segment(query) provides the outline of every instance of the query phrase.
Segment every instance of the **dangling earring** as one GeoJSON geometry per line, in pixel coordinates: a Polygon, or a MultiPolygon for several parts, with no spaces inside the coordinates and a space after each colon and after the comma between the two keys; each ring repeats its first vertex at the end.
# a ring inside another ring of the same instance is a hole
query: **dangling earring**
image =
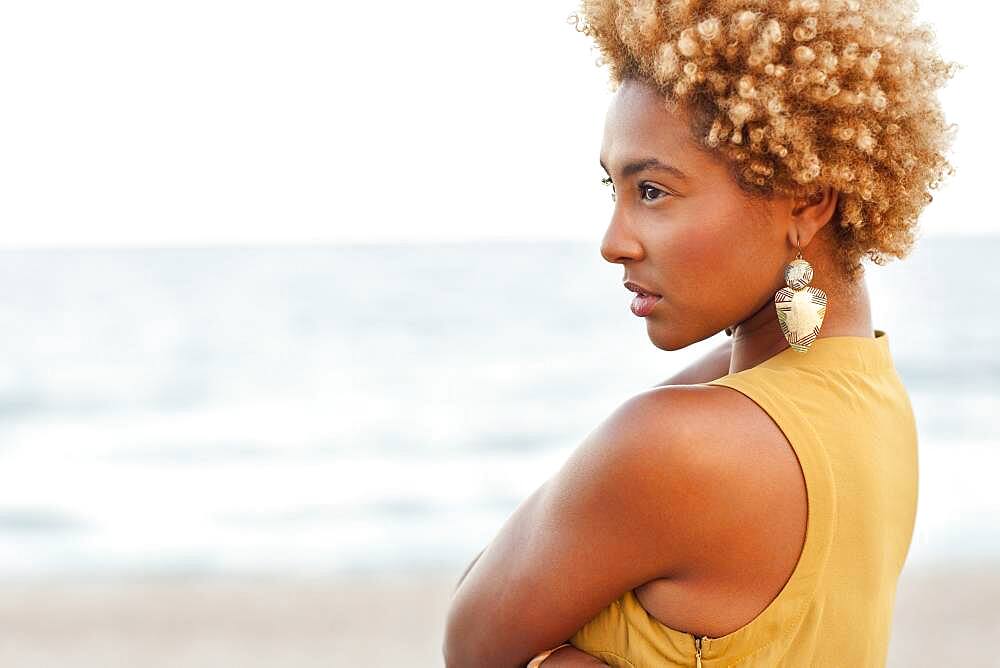
{"type": "Polygon", "coordinates": [[[775,295],[774,300],[780,327],[791,348],[801,353],[807,352],[811,344],[816,340],[825,315],[827,300],[827,294],[819,288],[808,286],[813,277],[813,269],[809,262],[802,258],[801,249],[796,241],[798,249],[797,257],[785,266],[784,279],[788,287],[780,289],[775,295]]]}

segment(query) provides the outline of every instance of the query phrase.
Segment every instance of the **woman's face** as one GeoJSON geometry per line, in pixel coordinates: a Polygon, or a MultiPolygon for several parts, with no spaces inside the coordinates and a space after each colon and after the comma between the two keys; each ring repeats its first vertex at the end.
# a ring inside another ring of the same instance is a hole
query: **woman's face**
{"type": "Polygon", "coordinates": [[[613,184],[614,210],[600,249],[605,260],[624,265],[623,281],[631,281],[662,297],[646,316],[648,336],[659,349],[676,350],[711,336],[728,326],[738,324],[772,302],[774,293],[783,286],[784,265],[790,260],[787,216],[771,200],[751,197],[739,187],[721,157],[702,151],[693,139],[685,110],[669,111],[654,88],[644,83],[628,80],[619,87],[608,109],[600,159],[613,184]]]}

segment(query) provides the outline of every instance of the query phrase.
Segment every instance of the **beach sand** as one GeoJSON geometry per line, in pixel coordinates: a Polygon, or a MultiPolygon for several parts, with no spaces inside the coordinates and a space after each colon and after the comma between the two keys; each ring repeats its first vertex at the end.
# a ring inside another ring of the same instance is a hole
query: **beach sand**
{"type": "MultiPolygon", "coordinates": [[[[188,579],[10,582],[0,585],[0,665],[22,668],[59,667],[242,667],[383,666],[430,667],[443,665],[440,650],[445,615],[452,589],[462,569],[454,572],[347,576],[320,580],[286,579],[188,579]]],[[[991,641],[1000,637],[1000,573],[994,565],[956,567],[948,572],[904,572],[899,585],[889,666],[999,666],[991,641]]]]}

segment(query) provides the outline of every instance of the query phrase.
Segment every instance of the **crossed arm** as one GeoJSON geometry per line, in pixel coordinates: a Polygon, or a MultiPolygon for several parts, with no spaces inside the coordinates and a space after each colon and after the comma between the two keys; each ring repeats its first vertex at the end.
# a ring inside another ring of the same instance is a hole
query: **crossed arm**
{"type": "MultiPolygon", "coordinates": [[[[663,387],[673,385],[695,384],[707,382],[722,377],[729,372],[732,350],[732,338],[727,338],[726,340],[690,365],[654,387],[663,387]]],[[[485,550],[485,547],[470,563],[460,577],[456,586],[456,591],[485,550]]]]}
{"type": "MultiPolygon", "coordinates": [[[[690,365],[654,387],[663,387],[671,385],[678,385],[702,383],[719,378],[729,372],[732,349],[732,339],[729,338],[690,365]]],[[[485,550],[485,547],[468,565],[456,584],[456,591],[485,550]]]]}
{"type": "MultiPolygon", "coordinates": [[[[609,666],[599,659],[570,645],[556,649],[538,665],[548,668],[589,668],[609,666]]],[[[487,548],[483,548],[466,568],[456,585],[455,592],[460,587],[465,578],[487,548]]]]}
{"type": "MultiPolygon", "coordinates": [[[[657,391],[665,386],[703,383],[729,373],[730,340],[666,381],[626,402],[588,436],[559,473],[526,498],[490,544],[472,561],[458,582],[448,617],[444,649],[447,666],[524,666],[531,656],[562,643],[620,593],[671,571],[690,555],[682,554],[683,518],[691,476],[682,463],[687,459],[671,447],[671,435],[684,425],[685,406],[694,398],[685,391],[657,391]]],[[[601,661],[571,646],[554,651],[543,663],[543,668],[566,666],[603,666],[601,661]]]]}

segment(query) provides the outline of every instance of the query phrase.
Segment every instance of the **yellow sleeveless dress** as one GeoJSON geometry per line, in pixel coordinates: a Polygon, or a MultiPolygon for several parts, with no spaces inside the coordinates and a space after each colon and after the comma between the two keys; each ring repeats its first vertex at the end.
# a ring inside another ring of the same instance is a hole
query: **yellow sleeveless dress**
{"type": "Polygon", "coordinates": [[[702,638],[665,626],[645,611],[632,591],[626,592],[575,633],[568,642],[615,667],[701,666],[705,668],[785,666],[799,668],[884,666],[887,657],[897,580],[909,549],[916,513],[918,485],[917,434],[910,399],[893,364],[885,331],[875,330],[875,337],[841,336],[818,338],[804,354],[789,348],[755,367],[727,375],[706,384],[736,389],[758,404],[781,428],[797,455],[807,485],[808,515],[805,543],[794,571],[776,598],[753,621],[720,638],[702,638]]]}

